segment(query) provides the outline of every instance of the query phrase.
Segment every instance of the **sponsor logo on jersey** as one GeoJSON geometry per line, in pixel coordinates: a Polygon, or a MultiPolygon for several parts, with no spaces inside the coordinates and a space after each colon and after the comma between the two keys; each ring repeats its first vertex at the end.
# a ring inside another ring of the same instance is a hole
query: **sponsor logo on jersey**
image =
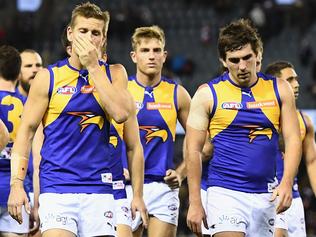
{"type": "Polygon", "coordinates": [[[87,94],[92,93],[96,91],[95,87],[91,85],[86,85],[82,86],[80,91],[81,91],[82,94],[87,94]]]}
{"type": "Polygon", "coordinates": [[[223,109],[236,110],[242,109],[243,107],[242,103],[236,102],[223,102],[221,106],[223,109]]]}
{"type": "Polygon", "coordinates": [[[164,143],[167,140],[168,136],[168,134],[166,130],[165,129],[161,129],[156,126],[140,126],[140,130],[146,131],[146,135],[145,136],[146,140],[146,144],[148,144],[152,139],[157,138],[161,138],[164,143]]]}
{"type": "Polygon", "coordinates": [[[148,102],[147,105],[147,110],[171,110],[172,108],[172,104],[170,103],[166,103],[152,102],[148,102]]]}
{"type": "Polygon", "coordinates": [[[102,116],[93,114],[94,113],[88,112],[68,112],[68,114],[76,116],[81,117],[81,119],[78,124],[82,127],[81,128],[80,132],[83,132],[84,129],[93,124],[98,126],[100,130],[101,130],[104,124],[104,119],[102,116]]]}
{"type": "Polygon", "coordinates": [[[72,86],[62,86],[64,87],[60,87],[57,89],[57,93],[59,94],[68,95],[72,95],[76,93],[77,92],[77,88],[72,86]]]}
{"type": "Polygon", "coordinates": [[[267,100],[265,101],[261,101],[247,102],[246,105],[248,109],[257,109],[269,107],[273,107],[277,106],[277,104],[275,100],[267,100]]]}

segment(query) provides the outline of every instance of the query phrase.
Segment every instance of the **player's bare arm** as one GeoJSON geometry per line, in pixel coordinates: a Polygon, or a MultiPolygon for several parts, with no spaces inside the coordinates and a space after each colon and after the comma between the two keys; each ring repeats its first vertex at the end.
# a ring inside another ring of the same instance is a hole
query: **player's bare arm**
{"type": "MultiPolygon", "coordinates": [[[[179,85],[177,89],[178,112],[178,119],[185,131],[186,129],[186,124],[190,108],[191,97],[190,96],[186,89],[180,85],[179,85]]],[[[186,174],[185,159],[184,159],[177,168],[178,169],[174,170],[170,169],[166,171],[166,175],[164,179],[166,183],[169,187],[173,189],[181,187],[182,181],[186,178],[186,174]]],[[[186,138],[184,138],[183,149],[183,156],[186,157],[185,156],[186,150],[185,146],[186,138]]]]}
{"type": "Polygon", "coordinates": [[[192,100],[188,119],[186,129],[186,135],[187,139],[186,144],[187,149],[186,160],[187,174],[189,190],[189,200],[190,204],[187,217],[187,226],[195,233],[201,233],[201,228],[202,220],[206,228],[207,227],[205,211],[202,206],[200,193],[201,175],[201,169],[202,151],[204,146],[208,128],[209,126],[209,120],[210,110],[213,106],[213,98],[210,90],[207,85],[206,85],[199,88],[192,100]]]}
{"type": "Polygon", "coordinates": [[[140,141],[139,132],[139,126],[137,120],[135,107],[131,113],[128,120],[124,124],[124,130],[123,134],[126,145],[127,154],[128,158],[128,163],[129,171],[131,179],[133,191],[133,200],[131,204],[132,212],[132,216],[135,217],[137,211],[139,211],[141,215],[144,227],[147,228],[148,218],[146,207],[143,200],[143,194],[144,172],[144,163],[143,148],[140,141]]]}
{"type": "Polygon", "coordinates": [[[300,133],[298,119],[296,113],[295,99],[290,86],[287,81],[281,80],[277,80],[279,92],[282,104],[281,109],[281,128],[285,146],[284,161],[284,172],[283,177],[280,184],[274,193],[274,197],[271,199],[274,199],[276,192],[279,197],[279,202],[277,208],[277,213],[284,211],[291,205],[292,195],[292,187],[295,175],[296,176],[301,156],[302,144],[300,138],[300,133]]]}
{"type": "Polygon", "coordinates": [[[28,159],[30,152],[32,140],[37,129],[43,117],[48,105],[49,73],[47,69],[43,69],[38,73],[34,79],[28,98],[24,107],[20,127],[12,150],[11,167],[11,189],[8,202],[8,210],[11,216],[20,223],[22,223],[22,215],[21,210],[23,203],[29,213],[29,209],[28,199],[24,190],[23,183],[26,174],[28,163],[28,159]]]}
{"type": "Polygon", "coordinates": [[[304,140],[303,143],[302,151],[304,155],[308,175],[311,186],[315,196],[316,196],[316,153],[315,134],[315,130],[312,122],[310,118],[305,114],[303,114],[306,125],[306,135],[304,140]]]}
{"type": "Polygon", "coordinates": [[[32,220],[34,223],[33,228],[29,230],[31,233],[35,233],[38,231],[40,223],[39,220],[38,207],[39,209],[39,196],[40,192],[39,177],[39,166],[42,158],[40,154],[44,138],[43,130],[43,126],[44,125],[40,124],[34,136],[32,144],[33,165],[33,180],[34,200],[34,206],[32,211],[31,212],[32,220]]]}

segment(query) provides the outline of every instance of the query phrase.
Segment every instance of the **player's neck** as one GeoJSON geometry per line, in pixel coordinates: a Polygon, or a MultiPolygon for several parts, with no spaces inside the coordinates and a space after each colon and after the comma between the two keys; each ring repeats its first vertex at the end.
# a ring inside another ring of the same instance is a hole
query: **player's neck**
{"type": "Polygon", "coordinates": [[[79,70],[82,69],[83,69],[83,65],[81,64],[78,56],[74,53],[72,53],[72,54],[69,58],[68,60],[70,65],[75,68],[79,70]]]}
{"type": "Polygon", "coordinates": [[[10,81],[6,80],[2,77],[0,77],[0,90],[4,91],[8,91],[13,92],[15,91],[16,83],[16,81],[10,81]]]}
{"type": "Polygon", "coordinates": [[[18,90],[20,93],[21,94],[26,97],[28,96],[28,94],[23,88],[19,82],[18,89],[18,90]]]}
{"type": "Polygon", "coordinates": [[[161,78],[161,73],[154,75],[148,75],[143,73],[139,71],[137,71],[136,76],[138,82],[142,85],[146,87],[147,86],[153,87],[157,85],[160,82],[161,78]]]}

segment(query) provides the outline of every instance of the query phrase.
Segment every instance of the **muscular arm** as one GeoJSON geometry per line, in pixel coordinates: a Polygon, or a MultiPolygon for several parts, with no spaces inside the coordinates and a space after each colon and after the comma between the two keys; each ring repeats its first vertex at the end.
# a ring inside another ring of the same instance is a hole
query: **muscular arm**
{"type": "Polygon", "coordinates": [[[309,179],[311,186],[315,196],[316,196],[316,151],[315,136],[315,132],[314,127],[311,120],[307,115],[303,114],[305,122],[306,122],[306,135],[304,140],[302,150],[303,148],[303,154],[305,158],[306,166],[309,179]]]}
{"type": "MultiPolygon", "coordinates": [[[[278,80],[278,85],[280,97],[282,102],[281,113],[281,126],[285,149],[284,158],[284,173],[280,184],[277,190],[279,197],[279,202],[277,208],[277,214],[287,209],[291,205],[292,195],[292,187],[295,175],[296,176],[301,157],[302,144],[300,138],[300,133],[298,120],[296,112],[295,102],[293,93],[288,82],[282,80],[278,80]]],[[[273,199],[275,198],[276,192],[274,192],[273,199]]]]}
{"type": "Polygon", "coordinates": [[[142,145],[140,141],[139,132],[139,127],[137,119],[136,114],[135,108],[134,108],[128,119],[124,124],[123,138],[126,144],[126,148],[128,160],[128,165],[131,179],[132,183],[133,193],[133,199],[131,204],[132,214],[134,218],[137,210],[139,211],[143,222],[143,226],[147,228],[147,223],[148,219],[147,212],[145,204],[143,200],[143,194],[144,172],[144,160],[143,149],[142,145]]]}
{"type": "Polygon", "coordinates": [[[92,79],[98,92],[103,105],[108,114],[118,123],[121,123],[126,121],[132,109],[132,103],[131,98],[127,90],[127,74],[125,69],[121,64],[111,65],[112,79],[112,83],[105,79],[104,73],[98,65],[95,67],[89,67],[88,69],[92,79]]]}
{"type": "Polygon", "coordinates": [[[298,119],[296,114],[296,110],[294,96],[288,83],[282,80],[278,80],[278,85],[281,99],[282,103],[281,112],[281,125],[282,133],[284,141],[285,148],[284,161],[284,174],[282,180],[287,181],[293,183],[294,177],[296,176],[298,167],[300,162],[301,154],[301,150],[302,146],[300,138],[300,133],[298,119]]]}
{"type": "MultiPolygon", "coordinates": [[[[32,84],[28,98],[24,106],[21,122],[14,145],[13,144],[12,154],[16,154],[23,157],[28,158],[30,153],[31,148],[32,140],[37,129],[43,117],[48,105],[48,99],[49,77],[49,73],[47,69],[44,69],[37,74],[32,84]]],[[[13,170],[18,168],[11,160],[11,169],[13,169],[12,173],[18,173],[13,170]]]]}
{"type": "MultiPolygon", "coordinates": [[[[164,179],[165,183],[172,189],[175,189],[180,187],[182,183],[182,181],[186,178],[186,174],[185,157],[186,151],[185,144],[186,138],[184,138],[183,149],[183,156],[184,158],[180,165],[178,166],[176,170],[170,169],[167,170],[164,179]]],[[[190,105],[191,98],[190,97],[188,93],[183,87],[179,85],[177,89],[177,96],[178,106],[177,117],[184,130],[186,129],[186,124],[188,116],[190,105]]]]}
{"type": "Polygon", "coordinates": [[[35,224],[32,230],[33,231],[37,230],[39,227],[39,218],[38,214],[39,202],[40,187],[39,180],[39,167],[41,159],[40,151],[41,151],[42,146],[44,137],[43,132],[43,128],[42,124],[40,124],[34,136],[32,144],[33,165],[33,181],[34,199],[33,216],[35,224]]]}
{"type": "Polygon", "coordinates": [[[128,160],[129,165],[128,165],[132,183],[134,196],[142,197],[143,193],[144,173],[144,162],[143,149],[140,141],[139,132],[139,126],[138,124],[135,110],[134,109],[128,120],[124,124],[124,130],[123,134],[127,152],[128,160]]]}
{"type": "Polygon", "coordinates": [[[28,201],[23,187],[23,183],[28,163],[27,161],[29,156],[33,137],[43,117],[48,105],[49,72],[46,68],[38,73],[33,81],[27,101],[24,107],[21,122],[14,145],[13,144],[11,163],[11,188],[8,203],[8,210],[11,216],[20,223],[22,223],[22,217],[21,210],[22,204],[28,207],[28,201]]]}
{"type": "Polygon", "coordinates": [[[186,135],[187,139],[186,144],[187,149],[186,162],[188,178],[189,192],[190,204],[200,200],[200,196],[201,168],[201,162],[203,149],[205,142],[206,137],[209,124],[209,120],[210,108],[214,104],[210,105],[209,102],[213,103],[211,94],[210,90],[206,87],[201,87],[196,93],[193,98],[191,103],[191,107],[187,124],[187,130],[186,135]]]}
{"type": "MultiPolygon", "coordinates": [[[[177,97],[178,105],[178,119],[185,131],[186,129],[186,125],[189,113],[190,108],[191,98],[187,91],[181,86],[179,84],[178,89],[177,97]]],[[[185,179],[186,175],[186,169],[185,160],[186,148],[185,143],[186,145],[186,136],[185,136],[183,144],[183,154],[184,158],[183,160],[176,170],[176,172],[180,175],[181,181],[185,179]]]]}
{"type": "Polygon", "coordinates": [[[209,120],[210,110],[213,106],[213,100],[211,92],[207,86],[203,86],[198,89],[192,100],[188,119],[186,129],[186,138],[187,136],[186,145],[187,148],[186,157],[187,176],[189,189],[189,200],[190,204],[187,219],[187,226],[195,233],[201,233],[201,224],[203,220],[205,226],[207,226],[205,212],[202,207],[200,191],[201,179],[201,168],[202,153],[206,137],[209,124],[209,120]]]}

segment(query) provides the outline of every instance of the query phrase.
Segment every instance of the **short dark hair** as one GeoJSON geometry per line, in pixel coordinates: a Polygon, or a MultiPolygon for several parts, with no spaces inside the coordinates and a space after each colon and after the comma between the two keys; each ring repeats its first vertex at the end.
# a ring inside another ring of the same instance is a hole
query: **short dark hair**
{"type": "Polygon", "coordinates": [[[18,77],[20,72],[21,66],[21,59],[19,51],[15,48],[11,46],[7,45],[4,45],[0,47],[0,76],[2,76],[5,80],[9,81],[13,81],[17,80],[18,77]]]}
{"type": "Polygon", "coordinates": [[[281,75],[281,70],[285,69],[286,68],[293,68],[294,70],[294,67],[290,62],[286,61],[277,61],[268,65],[265,71],[265,74],[268,74],[276,77],[280,77],[281,75]]]}
{"type": "Polygon", "coordinates": [[[246,19],[240,19],[232,22],[228,25],[220,29],[218,41],[218,49],[219,57],[225,61],[226,59],[226,55],[227,51],[233,51],[241,49],[241,47],[245,46],[246,44],[250,44],[252,49],[257,56],[259,50],[263,50],[263,44],[259,35],[256,28],[252,26],[250,20],[246,19]]]}

